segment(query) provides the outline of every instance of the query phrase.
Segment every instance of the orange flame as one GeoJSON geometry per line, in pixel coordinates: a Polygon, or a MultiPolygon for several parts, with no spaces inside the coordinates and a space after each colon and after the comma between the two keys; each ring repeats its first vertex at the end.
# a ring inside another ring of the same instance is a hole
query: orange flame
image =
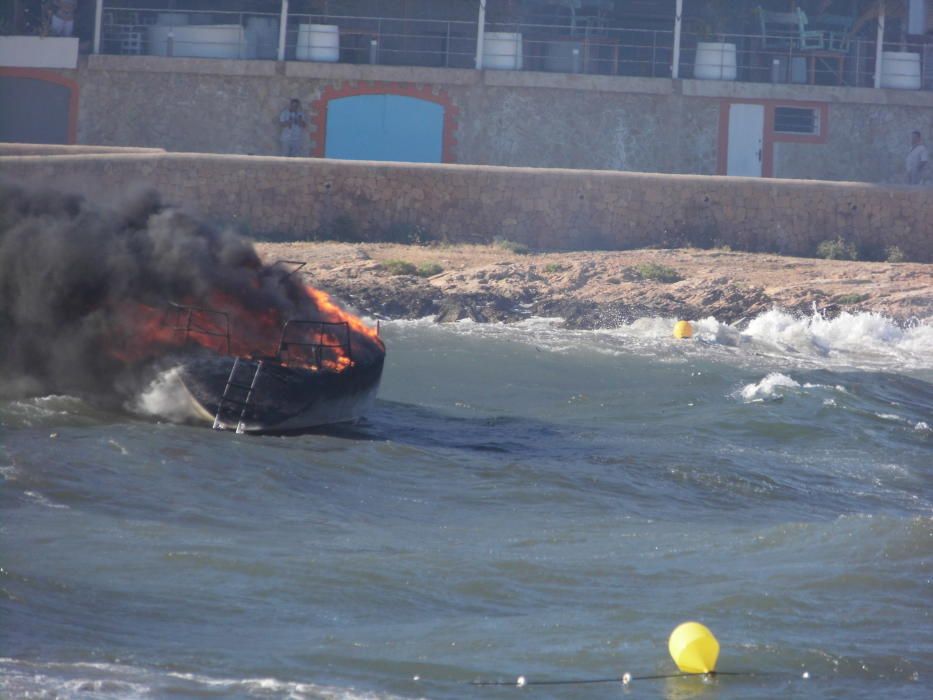
{"type": "Polygon", "coordinates": [[[376,329],[366,326],[359,318],[347,312],[334,303],[330,295],[307,284],[304,288],[319,310],[330,317],[340,322],[346,322],[353,333],[366,336],[382,345],[376,329]]]}
{"type": "Polygon", "coordinates": [[[285,319],[277,308],[259,312],[248,309],[233,296],[214,291],[201,303],[189,298],[178,306],[160,309],[140,303],[124,302],[114,309],[114,330],[107,344],[109,354],[125,363],[150,360],[192,343],[214,352],[255,359],[272,360],[313,371],[341,372],[355,365],[359,358],[384,353],[385,349],[377,331],[337,305],[328,294],[309,286],[299,288],[308,296],[298,306],[307,307],[306,318],[285,319]],[[285,323],[298,320],[297,331],[286,337],[285,323]],[[344,324],[347,332],[338,332],[339,326],[344,324]]]}

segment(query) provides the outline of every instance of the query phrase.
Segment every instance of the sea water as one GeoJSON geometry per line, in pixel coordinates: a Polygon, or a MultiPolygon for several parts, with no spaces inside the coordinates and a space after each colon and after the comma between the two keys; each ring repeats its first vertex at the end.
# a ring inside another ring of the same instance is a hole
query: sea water
{"type": "Polygon", "coordinates": [[[903,326],[874,314],[798,318],[774,310],[738,327],[701,319],[691,341],[671,338],[674,319],[644,319],[614,330],[570,331],[545,318],[509,325],[384,323],[388,355],[380,400],[366,421],[353,428],[292,437],[242,436],[171,422],[152,400],[136,404],[137,414],[102,412],[72,397],[51,396],[0,403],[0,696],[15,698],[461,698],[550,697],[771,698],[929,698],[933,679],[933,326],[920,323],[903,326]],[[749,675],[638,680],[677,673],[666,647],[669,633],[686,619],[710,626],[721,644],[719,670],[749,675]],[[633,682],[535,687],[536,681],[617,678],[628,672],[633,682]],[[474,686],[473,681],[499,681],[506,686],[474,686]]]}

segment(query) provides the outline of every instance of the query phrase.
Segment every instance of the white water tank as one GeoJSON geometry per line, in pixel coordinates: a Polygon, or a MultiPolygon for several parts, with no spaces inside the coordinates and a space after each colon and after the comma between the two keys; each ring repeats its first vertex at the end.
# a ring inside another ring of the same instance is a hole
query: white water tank
{"type": "Polygon", "coordinates": [[[500,70],[521,70],[523,63],[523,49],[521,33],[500,32],[486,32],[484,36],[483,49],[483,67],[487,69],[500,70]]]}
{"type": "Polygon", "coordinates": [[[323,62],[339,62],[339,27],[335,25],[311,24],[299,24],[296,52],[296,59],[323,62]]]}
{"type": "Polygon", "coordinates": [[[694,78],[709,80],[736,80],[737,74],[736,45],[732,43],[712,42],[698,42],[696,51],[694,69],[694,78]]]}
{"type": "Polygon", "coordinates": [[[911,52],[896,52],[884,51],[882,57],[882,71],[881,86],[885,88],[912,89],[919,89],[921,85],[921,73],[920,54],[911,52]]]}

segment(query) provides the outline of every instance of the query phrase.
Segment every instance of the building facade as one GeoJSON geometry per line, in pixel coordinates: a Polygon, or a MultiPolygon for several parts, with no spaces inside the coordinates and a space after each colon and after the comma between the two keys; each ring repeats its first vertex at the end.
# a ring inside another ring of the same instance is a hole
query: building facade
{"type": "Polygon", "coordinates": [[[163,12],[134,8],[134,0],[105,1],[88,38],[0,37],[0,140],[159,147],[175,151],[277,155],[279,114],[293,96],[301,99],[308,123],[302,141],[303,154],[320,157],[884,182],[899,183],[912,130],[933,142],[933,99],[925,55],[933,45],[926,3],[907,3],[903,14],[891,18],[858,3],[841,3],[852,10],[849,16],[817,14],[818,1],[807,12],[780,12],[788,3],[750,13],[732,10],[718,27],[710,9],[723,3],[519,2],[489,2],[483,18],[479,2],[265,2],[179,1],[163,12]],[[4,52],[3,39],[28,39],[33,46],[4,52]],[[70,42],[70,49],[59,56],[51,45],[70,42]]]}

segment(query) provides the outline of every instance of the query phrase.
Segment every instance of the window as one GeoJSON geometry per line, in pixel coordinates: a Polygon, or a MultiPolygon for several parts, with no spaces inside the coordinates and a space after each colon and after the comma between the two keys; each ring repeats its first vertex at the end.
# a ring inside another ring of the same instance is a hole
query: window
{"type": "Polygon", "coordinates": [[[820,127],[819,110],[812,108],[775,107],[774,130],[779,133],[810,135],[820,135],[820,127]]]}

